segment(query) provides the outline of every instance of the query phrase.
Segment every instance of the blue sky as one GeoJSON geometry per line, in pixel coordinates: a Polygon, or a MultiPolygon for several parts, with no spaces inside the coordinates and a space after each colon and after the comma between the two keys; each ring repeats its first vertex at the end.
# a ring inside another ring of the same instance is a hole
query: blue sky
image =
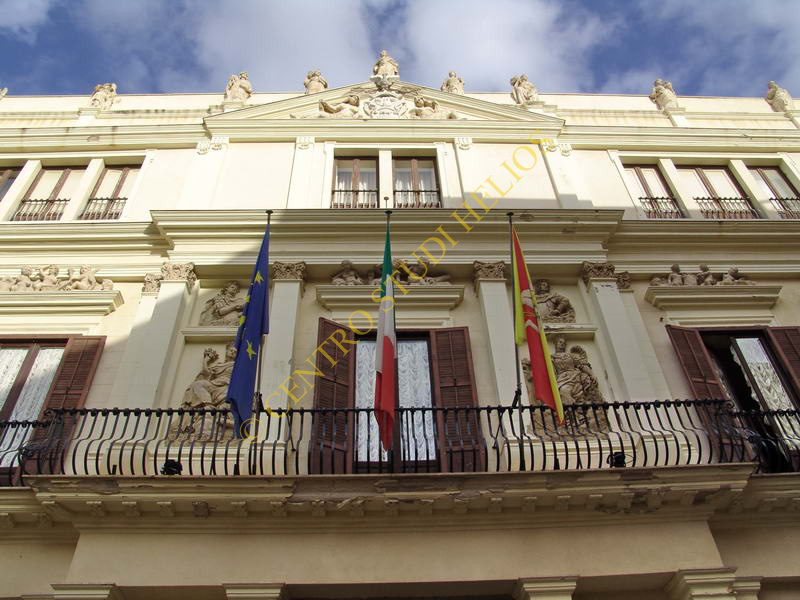
{"type": "Polygon", "coordinates": [[[301,91],[305,72],[318,67],[334,88],[367,79],[379,50],[384,47],[399,61],[401,79],[438,88],[449,70],[456,70],[465,80],[467,91],[506,91],[511,76],[525,72],[543,93],[571,92],[648,93],[656,76],[670,79],[679,95],[763,96],[770,78],[800,97],[800,0],[598,0],[594,1],[516,0],[341,0],[276,2],[243,0],[0,0],[0,53],[4,57],[0,83],[11,94],[89,94],[97,82],[117,81],[120,93],[187,92],[222,92],[229,74],[247,69],[256,91],[301,91]]]}

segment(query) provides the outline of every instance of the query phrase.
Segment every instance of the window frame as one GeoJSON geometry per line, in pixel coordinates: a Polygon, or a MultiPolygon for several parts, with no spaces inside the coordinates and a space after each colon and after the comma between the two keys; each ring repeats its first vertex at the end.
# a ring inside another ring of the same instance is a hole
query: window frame
{"type": "Polygon", "coordinates": [[[795,198],[788,198],[796,200],[800,199],[800,194],[797,189],[779,166],[759,165],[753,166],[748,164],[747,168],[751,171],[757,171],[762,180],[773,194],[772,200],[786,199],[786,197],[779,194],[768,177],[764,175],[763,171],[768,170],[777,172],[783,180],[786,185],[792,190],[795,195],[795,198]]]}
{"type": "Polygon", "coordinates": [[[335,155],[334,158],[331,197],[331,206],[334,208],[380,208],[380,162],[378,154],[374,155],[335,155]],[[375,166],[375,179],[377,186],[375,189],[365,190],[357,189],[360,182],[360,172],[359,163],[363,160],[369,160],[374,162],[375,166]],[[337,179],[338,161],[353,161],[353,176],[350,190],[337,190],[337,179]],[[337,201],[336,196],[337,192],[349,192],[354,195],[356,201],[347,206],[344,202],[337,201]],[[374,193],[376,202],[374,207],[367,201],[363,207],[359,201],[359,195],[374,193]]]}
{"type": "MultiPolygon", "coordinates": [[[[441,191],[441,185],[437,157],[435,156],[419,156],[399,155],[395,156],[393,152],[392,157],[392,191],[394,208],[398,208],[395,196],[398,192],[413,192],[415,200],[414,208],[438,208],[442,206],[441,191]],[[413,189],[409,190],[396,190],[395,185],[396,161],[411,161],[411,176],[413,189]],[[436,190],[421,190],[420,185],[419,166],[417,162],[421,160],[431,161],[433,164],[433,169],[435,185],[436,190]],[[430,205],[420,203],[420,197],[421,193],[429,193],[435,191],[437,199],[436,203],[430,205]]],[[[401,208],[409,208],[405,206],[401,208]]]]}
{"type": "MultiPolygon", "coordinates": [[[[622,167],[626,177],[630,168],[647,196],[637,196],[639,204],[638,208],[643,211],[648,219],[686,218],[685,212],[679,204],[659,165],[643,163],[623,163],[622,167]],[[655,196],[650,186],[642,172],[644,168],[653,170],[668,196],[655,196]],[[669,201],[669,206],[662,206],[657,200],[669,201]]],[[[625,179],[625,186],[631,187],[625,179]]]]}
{"type": "Polygon", "coordinates": [[[142,169],[142,164],[130,163],[132,164],[105,164],[99,176],[85,205],[78,216],[78,220],[119,220],[128,198],[119,196],[132,169],[139,169],[139,177],[142,169]],[[122,168],[122,172],[110,196],[106,197],[98,197],[97,194],[106,176],[110,170],[118,170],[122,168]],[[100,210],[90,210],[93,204],[103,200],[107,201],[104,207],[100,210]]]}

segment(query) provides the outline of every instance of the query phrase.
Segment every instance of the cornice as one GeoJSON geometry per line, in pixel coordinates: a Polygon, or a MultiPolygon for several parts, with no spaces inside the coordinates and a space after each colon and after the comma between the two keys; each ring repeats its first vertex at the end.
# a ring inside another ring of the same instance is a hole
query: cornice
{"type": "Polygon", "coordinates": [[[34,292],[0,292],[0,315],[31,315],[36,314],[59,315],[85,315],[104,316],[114,311],[122,305],[123,301],[122,293],[118,290],[98,291],[76,291],[34,292]]]}
{"type": "Polygon", "coordinates": [[[56,150],[76,149],[80,150],[123,147],[130,148],[165,148],[194,147],[199,140],[207,138],[207,133],[201,122],[196,124],[168,124],[124,125],[24,128],[0,128],[0,152],[56,150]]]}
{"type": "Polygon", "coordinates": [[[650,304],[663,310],[680,309],[745,308],[771,308],[777,302],[782,286],[748,285],[713,286],[650,286],[646,289],[644,297],[650,304]]]}
{"type": "Polygon", "coordinates": [[[15,264],[24,256],[35,256],[59,253],[68,255],[94,253],[127,254],[141,252],[159,252],[166,249],[166,244],[157,228],[151,222],[132,222],[128,221],[102,222],[74,221],[76,222],[30,222],[26,223],[10,222],[0,223],[0,262],[9,262],[2,259],[5,253],[16,259],[15,264]]]}

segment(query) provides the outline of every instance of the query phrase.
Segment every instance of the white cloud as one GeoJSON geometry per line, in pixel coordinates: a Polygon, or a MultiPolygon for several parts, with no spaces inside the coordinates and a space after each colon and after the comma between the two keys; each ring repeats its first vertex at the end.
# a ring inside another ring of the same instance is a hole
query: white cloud
{"type": "Polygon", "coordinates": [[[0,0],[0,32],[15,36],[30,44],[34,43],[36,39],[36,30],[47,21],[49,11],[56,5],[57,0],[0,0]]]}

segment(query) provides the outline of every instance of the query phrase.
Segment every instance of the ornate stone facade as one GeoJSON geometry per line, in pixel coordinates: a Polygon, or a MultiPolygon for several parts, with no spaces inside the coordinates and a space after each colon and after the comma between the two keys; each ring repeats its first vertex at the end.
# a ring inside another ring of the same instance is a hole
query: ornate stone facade
{"type": "Polygon", "coordinates": [[[106,278],[97,279],[96,275],[97,269],[87,265],[77,268],[69,268],[67,277],[59,277],[60,270],[57,265],[48,265],[37,268],[30,266],[23,266],[20,271],[20,275],[12,277],[3,277],[0,281],[0,291],[25,292],[70,291],[100,291],[113,289],[113,280],[106,278]]]}

